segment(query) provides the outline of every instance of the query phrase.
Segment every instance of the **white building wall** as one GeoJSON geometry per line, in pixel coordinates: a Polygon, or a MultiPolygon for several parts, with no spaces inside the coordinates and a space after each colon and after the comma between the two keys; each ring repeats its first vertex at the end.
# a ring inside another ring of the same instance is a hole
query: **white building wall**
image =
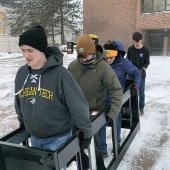
{"type": "Polygon", "coordinates": [[[4,36],[0,36],[0,52],[20,52],[20,47],[19,49],[18,42],[19,38],[18,37],[4,36]]]}

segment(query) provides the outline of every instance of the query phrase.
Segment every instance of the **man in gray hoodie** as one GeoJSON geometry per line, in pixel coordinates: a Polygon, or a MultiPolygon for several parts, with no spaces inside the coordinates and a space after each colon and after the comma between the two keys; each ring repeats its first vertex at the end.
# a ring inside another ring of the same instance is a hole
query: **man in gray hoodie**
{"type": "Polygon", "coordinates": [[[82,131],[83,137],[81,145],[82,148],[86,148],[90,143],[92,135],[93,136],[91,128],[91,122],[89,118],[89,106],[80,88],[68,70],[62,66],[62,59],[63,55],[57,47],[47,47],[47,39],[43,26],[35,26],[22,33],[19,38],[19,44],[26,62],[26,64],[20,67],[16,75],[15,82],[15,107],[19,122],[20,122],[20,126],[24,126],[25,128],[31,136],[31,145],[34,147],[52,150],[56,150],[60,146],[71,136],[73,127],[75,127],[81,131],[82,131]]]}

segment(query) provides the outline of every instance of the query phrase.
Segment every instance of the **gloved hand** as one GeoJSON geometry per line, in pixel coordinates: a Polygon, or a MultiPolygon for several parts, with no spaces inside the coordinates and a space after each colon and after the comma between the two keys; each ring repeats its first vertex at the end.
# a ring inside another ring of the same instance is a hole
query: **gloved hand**
{"type": "Polygon", "coordinates": [[[80,146],[82,150],[83,150],[87,148],[88,148],[89,144],[90,146],[91,140],[92,137],[89,138],[83,138],[81,143],[80,146]]]}
{"type": "Polygon", "coordinates": [[[141,75],[142,77],[146,77],[146,71],[144,67],[142,67],[141,70],[141,75]]]}
{"type": "Polygon", "coordinates": [[[131,90],[131,95],[134,96],[138,93],[137,92],[138,88],[134,85],[131,90]]]}
{"type": "Polygon", "coordinates": [[[91,142],[91,138],[93,137],[88,138],[84,138],[84,136],[82,132],[81,131],[79,135],[80,143],[81,150],[83,150],[87,148],[88,148],[88,147],[90,144],[91,142]]]}
{"type": "Polygon", "coordinates": [[[113,121],[107,114],[106,116],[107,126],[112,127],[113,121]]]}

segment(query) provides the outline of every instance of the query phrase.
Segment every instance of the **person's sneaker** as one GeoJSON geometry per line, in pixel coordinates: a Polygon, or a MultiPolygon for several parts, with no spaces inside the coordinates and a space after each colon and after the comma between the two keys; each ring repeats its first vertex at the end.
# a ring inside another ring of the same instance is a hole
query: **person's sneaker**
{"type": "Polygon", "coordinates": [[[130,111],[129,107],[123,107],[122,110],[122,114],[127,115],[131,114],[130,113],[130,111]]]}
{"type": "Polygon", "coordinates": [[[140,115],[143,115],[144,113],[144,109],[139,109],[140,113],[140,115]]]}
{"type": "Polygon", "coordinates": [[[102,154],[103,158],[104,158],[108,157],[108,153],[106,152],[102,152],[102,154]]]}

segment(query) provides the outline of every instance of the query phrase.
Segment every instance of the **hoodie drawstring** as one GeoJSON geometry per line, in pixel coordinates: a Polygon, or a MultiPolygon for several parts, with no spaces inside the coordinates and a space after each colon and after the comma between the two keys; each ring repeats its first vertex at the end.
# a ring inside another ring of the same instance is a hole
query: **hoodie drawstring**
{"type": "Polygon", "coordinates": [[[27,81],[29,76],[31,75],[29,74],[28,74],[21,89],[16,93],[15,92],[15,96],[19,94],[20,94],[24,87],[27,81]]]}
{"type": "Polygon", "coordinates": [[[41,75],[40,73],[39,80],[38,87],[38,91],[40,91],[41,85],[41,75]]]}

